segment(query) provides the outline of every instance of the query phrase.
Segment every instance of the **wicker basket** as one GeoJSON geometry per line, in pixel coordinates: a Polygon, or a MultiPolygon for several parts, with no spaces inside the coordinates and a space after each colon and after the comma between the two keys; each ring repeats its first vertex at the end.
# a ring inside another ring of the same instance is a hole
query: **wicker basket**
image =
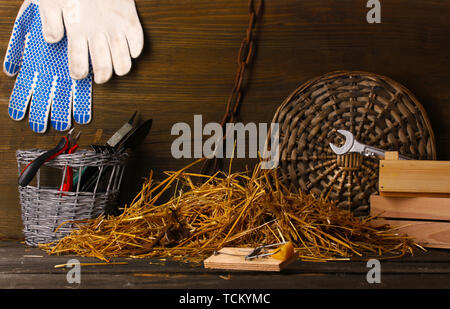
{"type": "Polygon", "coordinates": [[[436,159],[435,140],[430,122],[423,107],[413,95],[403,86],[389,78],[366,72],[350,72],[342,71],[330,73],[307,82],[294,91],[282,104],[276,112],[272,122],[280,124],[280,167],[277,172],[281,181],[290,188],[318,194],[337,201],[339,206],[353,211],[355,215],[362,216],[367,215],[369,210],[369,196],[378,192],[378,160],[358,154],[335,155],[329,146],[330,141],[339,146],[345,141],[335,130],[342,129],[352,132],[359,142],[386,150],[397,151],[402,154],[417,159],[436,159]]]}
{"type": "MultiPolygon", "coordinates": [[[[49,243],[57,240],[65,236],[73,230],[74,226],[73,221],[77,221],[95,218],[104,212],[116,206],[122,176],[124,172],[127,154],[105,154],[82,150],[72,154],[62,155],[44,164],[52,171],[57,173],[56,178],[61,177],[61,186],[55,187],[42,187],[41,170],[37,173],[34,182],[37,184],[19,188],[19,193],[22,213],[23,229],[26,244],[34,247],[41,243],[49,243]],[[99,179],[93,192],[79,192],[80,184],[74,183],[74,192],[64,192],[60,191],[68,166],[73,168],[74,173],[82,171],[86,167],[98,167],[100,171],[99,179]]],[[[35,149],[26,151],[18,150],[16,156],[20,173],[25,166],[42,154],[42,150],[35,149]]]]}

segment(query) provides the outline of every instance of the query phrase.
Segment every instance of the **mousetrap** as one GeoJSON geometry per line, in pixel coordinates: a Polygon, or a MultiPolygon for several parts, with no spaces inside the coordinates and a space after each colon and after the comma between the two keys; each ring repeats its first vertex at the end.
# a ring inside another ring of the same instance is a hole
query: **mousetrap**
{"type": "Polygon", "coordinates": [[[243,270],[258,271],[280,271],[295,260],[297,256],[291,242],[262,246],[255,248],[244,248],[226,247],[215,253],[204,261],[204,267],[211,269],[243,270]],[[273,247],[279,247],[273,250],[268,249],[273,247]]]}

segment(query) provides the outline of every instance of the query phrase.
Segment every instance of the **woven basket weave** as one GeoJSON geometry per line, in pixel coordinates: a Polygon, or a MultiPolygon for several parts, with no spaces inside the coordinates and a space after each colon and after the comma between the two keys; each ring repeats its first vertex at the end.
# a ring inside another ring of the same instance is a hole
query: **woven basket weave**
{"type": "MultiPolygon", "coordinates": [[[[45,164],[45,166],[52,168],[61,176],[61,186],[64,180],[67,166],[73,167],[74,173],[86,167],[97,167],[101,169],[103,175],[98,179],[103,179],[105,183],[103,190],[99,180],[93,192],[79,192],[79,184],[74,183],[74,192],[62,192],[57,188],[47,188],[40,185],[42,181],[40,170],[36,176],[36,186],[18,187],[22,213],[23,229],[26,244],[34,247],[42,243],[49,243],[57,240],[69,234],[74,228],[73,221],[77,221],[95,218],[106,211],[116,206],[121,181],[124,171],[127,155],[123,154],[118,155],[97,153],[92,151],[86,151],[80,150],[73,154],[67,155],[61,155],[45,164]]],[[[17,150],[16,155],[20,174],[23,167],[41,155],[44,151],[35,149],[25,151],[17,150]]]]}
{"type": "Polygon", "coordinates": [[[272,122],[280,124],[280,167],[277,172],[281,181],[290,188],[325,196],[337,201],[339,207],[349,209],[359,216],[367,215],[369,210],[369,196],[378,192],[378,159],[355,154],[336,155],[329,146],[330,142],[341,146],[345,140],[335,130],[342,129],[352,132],[359,142],[386,150],[395,151],[415,159],[436,159],[435,140],[430,122],[423,107],[413,95],[405,87],[386,77],[370,73],[341,71],[330,73],[307,82],[292,93],[277,110],[272,122]]]}

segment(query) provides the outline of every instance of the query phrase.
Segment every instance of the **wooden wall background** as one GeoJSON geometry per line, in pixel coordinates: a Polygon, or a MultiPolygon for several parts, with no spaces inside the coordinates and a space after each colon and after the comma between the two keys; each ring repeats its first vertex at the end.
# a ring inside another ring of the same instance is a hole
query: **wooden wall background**
{"type": "MultiPolygon", "coordinates": [[[[263,18],[258,31],[258,48],[240,119],[244,122],[270,122],[277,107],[298,86],[311,78],[335,70],[364,70],[388,76],[405,85],[418,97],[429,115],[436,135],[439,159],[450,159],[450,107],[449,70],[450,0],[400,0],[382,1],[382,24],[370,24],[366,22],[366,0],[266,0],[263,18]]],[[[84,132],[79,145],[86,147],[93,142],[96,135],[100,131],[103,142],[138,109],[142,118],[154,118],[154,126],[147,140],[133,155],[126,174],[121,200],[126,203],[138,192],[142,181],[152,168],[157,176],[164,170],[172,170],[183,167],[188,161],[172,159],[169,146],[175,137],[170,135],[172,124],[182,121],[193,124],[193,114],[202,114],[205,122],[220,121],[225,109],[225,104],[233,83],[238,48],[247,27],[247,0],[136,0],[146,38],[146,47],[141,57],[135,61],[131,74],[102,85],[94,85],[94,119],[90,125],[79,127],[84,132]]],[[[12,237],[21,237],[20,207],[17,190],[17,170],[15,150],[39,147],[52,148],[62,135],[52,130],[42,136],[31,132],[26,121],[16,122],[8,118],[7,107],[14,80],[0,73],[0,234],[12,237]]],[[[16,15],[22,0],[0,0],[0,56],[4,56],[16,15]]]]}

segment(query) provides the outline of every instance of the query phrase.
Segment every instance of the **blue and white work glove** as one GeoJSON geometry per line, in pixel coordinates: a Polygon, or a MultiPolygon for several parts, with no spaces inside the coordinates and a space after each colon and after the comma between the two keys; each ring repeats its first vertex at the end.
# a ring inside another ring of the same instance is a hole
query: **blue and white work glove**
{"type": "Polygon", "coordinates": [[[4,62],[4,70],[7,75],[12,76],[18,74],[14,88],[10,99],[8,112],[11,118],[18,121],[24,118],[29,107],[29,124],[33,131],[40,133],[46,133],[49,117],[52,125],[57,131],[64,131],[70,129],[72,116],[77,123],[86,124],[91,121],[91,101],[92,75],[89,71],[83,80],[73,80],[69,74],[67,38],[64,36],[58,43],[50,44],[45,41],[42,32],[42,26],[39,8],[39,0],[25,0],[18,14],[4,62]]]}

